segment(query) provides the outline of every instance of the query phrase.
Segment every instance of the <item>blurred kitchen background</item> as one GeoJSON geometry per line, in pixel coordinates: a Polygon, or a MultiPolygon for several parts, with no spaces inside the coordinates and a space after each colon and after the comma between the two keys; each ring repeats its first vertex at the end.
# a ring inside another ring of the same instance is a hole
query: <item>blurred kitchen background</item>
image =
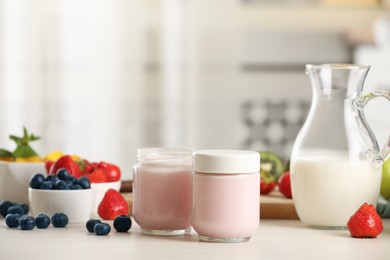
{"type": "MultiPolygon", "coordinates": [[[[390,1],[360,0],[34,0],[0,0],[0,147],[13,149],[14,145],[8,138],[9,134],[21,135],[23,126],[43,138],[32,146],[42,155],[56,150],[79,155],[91,160],[103,160],[116,163],[121,166],[124,179],[132,179],[131,167],[136,163],[136,148],[155,146],[176,147],[193,149],[216,148],[271,150],[288,159],[296,135],[304,121],[311,102],[311,86],[304,67],[306,63],[359,63],[372,65],[365,86],[365,91],[390,88],[390,1]]],[[[367,116],[382,147],[387,138],[390,127],[389,113],[390,105],[384,100],[378,100],[367,106],[367,116]]]]}

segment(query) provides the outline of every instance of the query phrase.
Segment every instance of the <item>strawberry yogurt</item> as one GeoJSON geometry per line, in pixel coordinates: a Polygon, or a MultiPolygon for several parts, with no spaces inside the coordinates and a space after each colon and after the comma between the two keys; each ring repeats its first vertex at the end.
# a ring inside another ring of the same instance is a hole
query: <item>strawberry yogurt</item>
{"type": "Polygon", "coordinates": [[[159,235],[179,235],[188,234],[191,229],[192,189],[193,180],[192,165],[192,151],[187,150],[163,148],[144,148],[138,150],[138,164],[134,166],[133,183],[133,213],[135,221],[140,225],[141,229],[144,234],[159,235]]]}
{"type": "Polygon", "coordinates": [[[194,153],[194,195],[193,200],[192,223],[194,230],[199,234],[199,240],[217,242],[241,242],[248,241],[253,233],[257,230],[259,224],[260,188],[260,177],[259,173],[260,165],[260,155],[256,152],[236,150],[203,150],[194,153]]]}

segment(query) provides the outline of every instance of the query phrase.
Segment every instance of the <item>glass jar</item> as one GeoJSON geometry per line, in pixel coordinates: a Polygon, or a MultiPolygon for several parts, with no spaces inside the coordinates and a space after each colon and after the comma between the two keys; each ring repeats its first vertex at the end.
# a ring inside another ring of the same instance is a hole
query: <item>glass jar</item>
{"type": "Polygon", "coordinates": [[[194,178],[194,191],[193,202],[192,223],[194,230],[199,234],[199,240],[217,242],[241,242],[248,241],[259,225],[260,203],[260,156],[258,152],[235,150],[204,150],[195,152],[193,158],[194,160],[193,169],[195,173],[194,178]]]}
{"type": "Polygon", "coordinates": [[[138,162],[133,169],[133,212],[134,218],[141,228],[142,233],[154,235],[181,235],[188,234],[191,229],[192,189],[193,180],[192,165],[192,151],[183,149],[163,148],[144,148],[138,150],[138,162]]]}

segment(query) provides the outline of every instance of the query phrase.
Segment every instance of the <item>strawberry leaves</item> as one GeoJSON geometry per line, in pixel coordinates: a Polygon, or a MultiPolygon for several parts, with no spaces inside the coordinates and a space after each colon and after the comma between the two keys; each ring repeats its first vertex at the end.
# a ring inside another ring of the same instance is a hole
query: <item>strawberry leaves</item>
{"type": "Polygon", "coordinates": [[[27,127],[23,127],[23,136],[19,137],[20,136],[10,135],[9,138],[16,143],[16,149],[12,152],[5,149],[0,149],[0,158],[8,158],[12,161],[18,158],[24,158],[39,157],[39,156],[34,149],[30,146],[30,142],[35,141],[40,139],[40,137],[33,134],[33,133],[29,134],[26,128],[27,127]]]}
{"type": "Polygon", "coordinates": [[[13,157],[18,158],[25,158],[39,155],[30,147],[29,142],[31,141],[35,141],[40,139],[40,137],[36,136],[33,134],[29,134],[26,128],[24,126],[23,131],[23,137],[18,137],[14,135],[10,135],[9,138],[14,141],[16,142],[17,146],[13,153],[13,157]]]}

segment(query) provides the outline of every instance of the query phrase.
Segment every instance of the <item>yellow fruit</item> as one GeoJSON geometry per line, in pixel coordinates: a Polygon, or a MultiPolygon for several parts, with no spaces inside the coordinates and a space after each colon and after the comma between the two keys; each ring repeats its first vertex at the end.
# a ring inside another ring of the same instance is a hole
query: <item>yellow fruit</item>
{"type": "Polygon", "coordinates": [[[75,155],[71,155],[71,158],[75,161],[79,161],[83,159],[79,156],[75,155]]]}
{"type": "Polygon", "coordinates": [[[15,159],[15,162],[43,162],[43,159],[39,156],[33,156],[31,157],[27,157],[25,158],[19,157],[15,159]]]}
{"type": "Polygon", "coordinates": [[[63,157],[63,153],[60,151],[56,150],[46,155],[44,158],[45,161],[57,161],[62,155],[63,157]]]}

